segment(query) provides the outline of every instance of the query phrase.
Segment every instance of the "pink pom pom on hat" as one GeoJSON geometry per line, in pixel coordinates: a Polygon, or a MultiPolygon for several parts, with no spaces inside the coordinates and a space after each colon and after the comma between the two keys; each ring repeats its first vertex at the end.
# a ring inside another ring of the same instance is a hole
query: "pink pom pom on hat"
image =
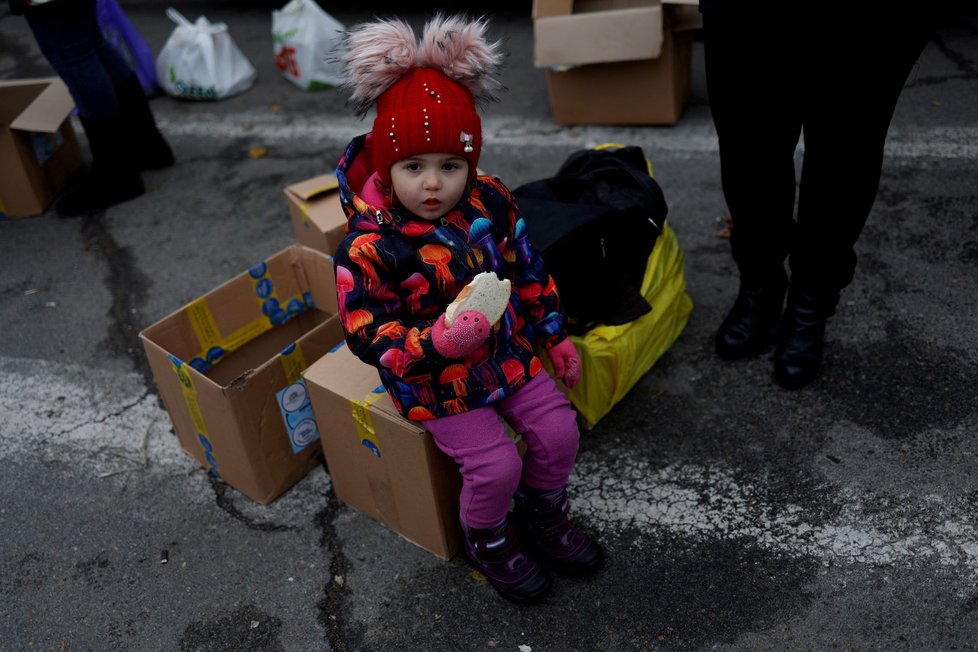
{"type": "Polygon", "coordinates": [[[491,98],[491,91],[499,86],[492,76],[501,59],[497,43],[488,43],[484,36],[487,25],[484,20],[469,21],[459,17],[446,17],[438,15],[426,24],[419,46],[409,25],[400,21],[380,21],[360,27],[347,36],[348,50],[344,57],[347,73],[346,85],[353,90],[351,101],[362,116],[375,104],[377,110],[370,146],[373,166],[384,183],[390,184],[390,168],[396,162],[417,154],[434,153],[458,154],[469,162],[469,180],[475,177],[482,146],[481,120],[476,110],[476,101],[491,98]]]}

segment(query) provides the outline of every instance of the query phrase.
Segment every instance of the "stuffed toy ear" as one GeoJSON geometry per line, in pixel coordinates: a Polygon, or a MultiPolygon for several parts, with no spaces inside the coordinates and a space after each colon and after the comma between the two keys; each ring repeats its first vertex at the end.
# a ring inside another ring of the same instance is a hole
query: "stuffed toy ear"
{"type": "Polygon", "coordinates": [[[351,90],[350,101],[358,117],[364,117],[377,99],[406,73],[418,65],[418,52],[417,39],[410,25],[397,19],[379,21],[367,24],[348,32],[345,38],[345,52],[342,59],[346,72],[344,86],[351,90]]]}
{"type": "Polygon", "coordinates": [[[494,77],[503,57],[499,42],[488,43],[485,36],[488,23],[486,19],[471,20],[458,16],[447,17],[439,13],[425,25],[418,54],[418,66],[433,68],[442,72],[467,88],[477,100],[493,100],[493,92],[502,86],[494,77]]]}

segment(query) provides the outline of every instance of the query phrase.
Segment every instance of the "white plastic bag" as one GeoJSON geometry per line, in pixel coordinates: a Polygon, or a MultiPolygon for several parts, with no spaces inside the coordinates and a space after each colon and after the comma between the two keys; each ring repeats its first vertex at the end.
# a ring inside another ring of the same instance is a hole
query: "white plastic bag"
{"type": "Polygon", "coordinates": [[[177,25],[162,48],[156,60],[156,68],[159,84],[166,94],[174,97],[193,100],[213,100],[225,98],[247,90],[255,82],[256,70],[233,41],[224,22],[211,24],[203,15],[193,24],[175,9],[169,7],[165,13],[177,25]]]}
{"type": "Polygon", "coordinates": [[[345,26],[327,13],[313,0],[292,0],[280,9],[272,11],[272,31],[275,61],[283,76],[304,90],[315,90],[339,85],[342,80],[342,66],[335,58],[337,48],[341,41],[345,26]]]}

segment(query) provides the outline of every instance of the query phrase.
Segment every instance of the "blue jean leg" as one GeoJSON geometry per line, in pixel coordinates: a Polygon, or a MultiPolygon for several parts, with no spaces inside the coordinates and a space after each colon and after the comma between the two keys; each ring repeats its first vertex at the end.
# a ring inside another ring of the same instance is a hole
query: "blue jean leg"
{"type": "Polygon", "coordinates": [[[120,109],[115,88],[134,73],[120,53],[104,38],[98,24],[95,0],[66,0],[26,8],[24,14],[42,53],[67,86],[77,106],[81,117],[95,119],[109,118],[117,115],[120,109]]]}

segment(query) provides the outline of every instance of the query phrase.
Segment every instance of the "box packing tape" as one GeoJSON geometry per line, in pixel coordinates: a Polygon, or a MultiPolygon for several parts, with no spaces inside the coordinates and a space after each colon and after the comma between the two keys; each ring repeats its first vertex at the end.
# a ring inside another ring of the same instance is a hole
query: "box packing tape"
{"type": "Polygon", "coordinates": [[[257,319],[243,326],[225,337],[220,334],[206,298],[201,297],[191,302],[185,309],[200,347],[200,353],[192,360],[204,363],[194,365],[199,371],[203,371],[225,354],[235,350],[269,330],[272,326],[267,320],[257,319]]]}
{"type": "Polygon", "coordinates": [[[179,381],[182,393],[199,440],[204,451],[205,458],[209,465],[209,473],[219,479],[218,462],[213,453],[213,447],[209,439],[207,427],[200,408],[196,389],[186,364],[173,355],[169,355],[173,370],[179,381]]]}
{"type": "Polygon", "coordinates": [[[382,453],[368,409],[378,400],[385,395],[386,391],[381,384],[369,393],[361,400],[350,400],[352,415],[362,444],[373,452],[376,457],[381,457],[382,453]]]}
{"type": "MultiPolygon", "coordinates": [[[[228,353],[232,352],[276,326],[286,322],[292,317],[314,306],[314,302],[308,292],[288,300],[284,309],[273,284],[267,276],[267,265],[263,261],[248,270],[254,294],[264,315],[248,323],[226,336],[221,335],[206,297],[202,296],[187,304],[185,310],[200,347],[199,353],[190,360],[189,364],[202,373],[228,353]]],[[[290,375],[291,371],[287,368],[286,372],[291,380],[298,380],[290,375]]]]}
{"type": "Polygon", "coordinates": [[[287,380],[290,385],[299,381],[303,372],[307,366],[305,357],[298,343],[294,342],[285,349],[279,354],[279,358],[284,370],[287,380]]]}

